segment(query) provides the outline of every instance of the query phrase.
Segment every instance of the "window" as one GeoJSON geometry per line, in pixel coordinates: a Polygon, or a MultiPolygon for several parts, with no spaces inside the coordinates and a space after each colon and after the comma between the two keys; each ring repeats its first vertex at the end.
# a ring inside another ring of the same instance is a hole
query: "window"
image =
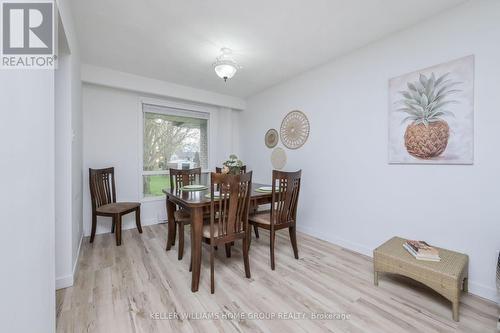
{"type": "Polygon", "coordinates": [[[163,196],[162,189],[170,187],[169,174],[168,170],[172,168],[181,169],[187,169],[200,167],[204,170],[208,170],[208,113],[181,110],[147,104],[143,104],[143,170],[142,174],[143,194],[144,198],[163,196]]]}

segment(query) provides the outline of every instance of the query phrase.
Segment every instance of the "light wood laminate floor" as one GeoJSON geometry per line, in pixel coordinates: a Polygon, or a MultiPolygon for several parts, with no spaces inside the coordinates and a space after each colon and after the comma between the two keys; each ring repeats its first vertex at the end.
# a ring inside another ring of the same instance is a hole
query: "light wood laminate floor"
{"type": "Polygon", "coordinates": [[[450,303],[425,287],[406,278],[382,275],[378,288],[373,285],[372,262],[370,258],[303,234],[298,234],[299,260],[294,260],[287,230],[278,233],[276,244],[276,271],[271,271],[269,263],[269,233],[260,229],[260,240],[253,236],[250,254],[251,279],[245,279],[240,243],[233,247],[232,258],[226,258],[224,249],[219,249],[216,254],[215,269],[216,287],[214,296],[210,294],[208,246],[203,246],[203,257],[199,293],[190,292],[191,275],[188,270],[190,251],[189,233],[186,229],[185,255],[182,261],[177,261],[177,244],[169,253],[164,250],[167,230],[165,224],[144,227],[142,236],[135,229],[123,231],[123,245],[117,248],[112,234],[98,235],[92,245],[86,237],[83,242],[74,286],[57,292],[57,332],[64,332],[272,332],[495,332],[498,309],[496,304],[471,295],[464,295],[460,308],[460,323],[452,320],[450,303]],[[214,316],[237,313],[261,316],[260,312],[286,316],[307,316],[313,313],[345,313],[350,316],[344,320],[283,319],[279,320],[223,320],[167,319],[172,313],[214,316]]]}

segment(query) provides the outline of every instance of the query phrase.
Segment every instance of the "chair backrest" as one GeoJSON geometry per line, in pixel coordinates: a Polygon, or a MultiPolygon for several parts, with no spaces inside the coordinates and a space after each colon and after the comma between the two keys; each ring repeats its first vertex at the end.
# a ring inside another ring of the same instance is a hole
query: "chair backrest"
{"type": "Polygon", "coordinates": [[[179,189],[184,186],[193,184],[200,183],[201,179],[201,168],[187,169],[177,169],[169,168],[170,178],[170,185],[171,189],[179,189]]]}
{"type": "MultiPolygon", "coordinates": [[[[243,174],[247,172],[246,169],[247,171],[246,165],[243,165],[240,169],[240,174],[243,174]]],[[[222,173],[222,168],[220,167],[216,167],[216,173],[222,173]]]]}
{"type": "Polygon", "coordinates": [[[91,199],[92,209],[93,211],[100,206],[116,202],[116,193],[114,173],[114,167],[102,169],[93,169],[89,168],[89,180],[91,199]]]}
{"type": "Polygon", "coordinates": [[[248,215],[251,191],[252,172],[238,175],[215,173],[211,173],[211,212],[210,227],[212,240],[217,230],[217,238],[230,238],[235,235],[245,233],[248,227],[248,215]],[[214,197],[214,191],[219,191],[219,197],[214,197]]]}
{"type": "Polygon", "coordinates": [[[273,170],[273,179],[271,215],[271,224],[278,224],[291,222],[296,220],[296,215],[298,199],[300,190],[301,174],[301,170],[294,172],[282,172],[284,171],[273,170]]]}

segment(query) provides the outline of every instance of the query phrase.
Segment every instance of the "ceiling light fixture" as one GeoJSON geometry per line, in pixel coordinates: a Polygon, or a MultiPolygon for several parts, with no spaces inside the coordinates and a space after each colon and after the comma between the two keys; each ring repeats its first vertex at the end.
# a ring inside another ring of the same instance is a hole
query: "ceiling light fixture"
{"type": "Polygon", "coordinates": [[[233,77],[237,71],[237,70],[241,68],[236,62],[232,56],[232,50],[228,48],[222,48],[220,56],[216,58],[216,62],[214,64],[214,69],[216,73],[220,78],[224,79],[225,82],[233,77]]]}

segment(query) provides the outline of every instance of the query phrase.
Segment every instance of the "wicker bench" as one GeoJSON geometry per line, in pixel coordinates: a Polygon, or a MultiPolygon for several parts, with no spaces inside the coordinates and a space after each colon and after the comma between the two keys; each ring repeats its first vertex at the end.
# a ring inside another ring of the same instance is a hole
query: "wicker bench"
{"type": "Polygon", "coordinates": [[[441,258],[440,262],[421,261],[416,259],[404,249],[403,244],[406,240],[395,236],[374,250],[374,284],[378,286],[378,277],[379,273],[390,273],[402,275],[413,279],[431,288],[452,302],[453,320],[459,321],[459,300],[462,288],[466,293],[468,289],[468,256],[460,253],[438,248],[439,254],[441,258]]]}

